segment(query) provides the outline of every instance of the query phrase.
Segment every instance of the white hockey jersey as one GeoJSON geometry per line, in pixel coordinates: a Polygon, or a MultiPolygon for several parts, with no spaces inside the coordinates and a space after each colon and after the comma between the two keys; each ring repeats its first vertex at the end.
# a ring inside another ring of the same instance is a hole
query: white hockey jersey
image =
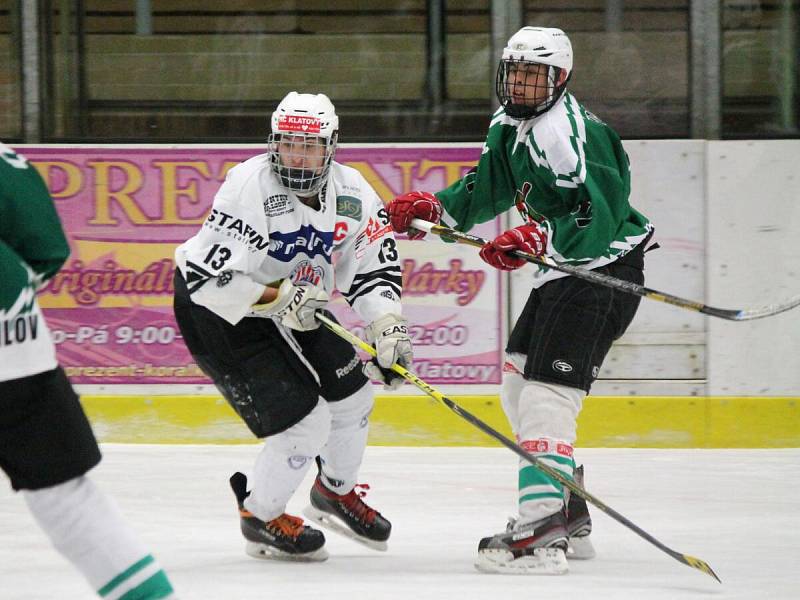
{"type": "Polygon", "coordinates": [[[303,204],[293,192],[283,187],[271,168],[268,154],[260,154],[232,168],[216,195],[209,215],[198,233],[176,249],[176,263],[186,281],[192,301],[211,310],[234,325],[245,317],[262,294],[265,285],[287,278],[296,284],[323,287],[330,294],[337,288],[357,313],[368,323],[389,312],[399,314],[402,282],[396,242],[383,203],[362,175],[354,169],[333,161],[326,185],[320,191],[320,209],[315,209],[303,204]]]}

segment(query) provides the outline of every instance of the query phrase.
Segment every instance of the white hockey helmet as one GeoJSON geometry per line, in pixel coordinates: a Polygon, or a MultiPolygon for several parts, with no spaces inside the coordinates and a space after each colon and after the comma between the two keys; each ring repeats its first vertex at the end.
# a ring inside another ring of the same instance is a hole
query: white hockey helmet
{"type": "Polygon", "coordinates": [[[326,181],[337,144],[339,122],[333,104],[325,94],[303,94],[292,91],[281,101],[271,117],[271,133],[269,137],[269,152],[272,169],[279,177],[283,185],[301,196],[312,196],[317,194],[326,181]]]}
{"type": "Polygon", "coordinates": [[[573,68],[573,52],[569,37],[561,30],[556,28],[524,27],[512,36],[505,47],[498,67],[496,79],[496,94],[506,113],[513,118],[523,120],[537,116],[549,110],[564,93],[573,68]],[[534,65],[547,65],[547,86],[535,85],[536,78],[532,76],[530,82],[517,76],[510,83],[509,75],[527,71],[534,65]],[[533,104],[516,101],[511,89],[513,85],[520,85],[531,88],[528,95],[542,99],[533,104]],[[534,87],[542,88],[534,92],[534,87]]]}

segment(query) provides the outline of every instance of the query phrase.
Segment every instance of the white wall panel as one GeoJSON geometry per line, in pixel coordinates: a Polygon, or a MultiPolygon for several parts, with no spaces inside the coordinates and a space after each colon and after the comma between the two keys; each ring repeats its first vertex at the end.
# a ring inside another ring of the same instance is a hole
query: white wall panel
{"type": "Polygon", "coordinates": [[[705,377],[705,341],[702,335],[678,333],[673,334],[631,333],[623,337],[614,344],[605,360],[599,377],[613,379],[669,380],[682,379],[701,379],[705,377]]]}
{"type": "MultiPolygon", "coordinates": [[[[773,141],[709,142],[707,160],[708,194],[708,304],[729,308],[746,308],[779,302],[800,292],[800,140],[773,141]]],[[[800,395],[800,308],[781,315],[751,322],[729,322],[709,318],[708,353],[708,393],[712,395],[800,395]]]]}
{"type": "MultiPolygon", "coordinates": [[[[631,161],[632,182],[631,203],[648,217],[656,228],[654,239],[661,247],[646,254],[646,286],[689,299],[702,301],[705,293],[704,284],[705,273],[704,142],[696,140],[625,141],[625,147],[631,161]]],[[[628,332],[663,332],[691,334],[704,331],[704,320],[702,315],[643,298],[639,311],[628,332]]]]}

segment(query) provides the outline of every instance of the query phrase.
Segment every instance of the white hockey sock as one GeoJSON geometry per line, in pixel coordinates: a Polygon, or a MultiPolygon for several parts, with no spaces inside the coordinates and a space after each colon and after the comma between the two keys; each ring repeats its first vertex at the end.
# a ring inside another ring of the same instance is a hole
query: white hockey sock
{"type": "Polygon", "coordinates": [[[114,503],[98,489],[89,478],[82,476],[58,485],[38,490],[23,490],[23,496],[38,524],[49,537],[55,548],[80,571],[99,595],[106,599],[133,598],[144,600],[175,598],[172,587],[165,573],[125,521],[114,503]]]}
{"type": "MultiPolygon", "coordinates": [[[[520,445],[548,466],[558,470],[568,477],[572,477],[575,465],[573,457],[573,444],[576,437],[576,420],[586,393],[582,390],[566,386],[536,381],[526,381],[520,392],[517,407],[517,422],[514,427],[520,445]]],[[[527,461],[521,459],[519,463],[519,502],[520,524],[535,521],[559,511],[564,504],[564,492],[562,484],[538,470],[527,461]]]]}
{"type": "Polygon", "coordinates": [[[312,411],[298,423],[281,433],[266,438],[262,449],[257,458],[253,473],[251,494],[244,501],[245,508],[261,520],[268,521],[280,516],[284,512],[287,503],[300,484],[326,440],[330,430],[330,413],[326,401],[320,400],[312,411]]]}
{"type": "Polygon", "coordinates": [[[342,400],[328,404],[332,417],[331,431],[326,445],[320,454],[323,464],[322,469],[325,476],[323,481],[328,488],[340,495],[348,493],[355,485],[367,441],[369,426],[368,419],[374,404],[374,396],[372,385],[368,383],[350,396],[342,400]]]}
{"type": "Polygon", "coordinates": [[[502,381],[500,394],[501,404],[515,436],[517,435],[518,421],[518,410],[520,394],[525,384],[527,383],[522,374],[526,356],[515,353],[507,353],[502,370],[502,381]]]}

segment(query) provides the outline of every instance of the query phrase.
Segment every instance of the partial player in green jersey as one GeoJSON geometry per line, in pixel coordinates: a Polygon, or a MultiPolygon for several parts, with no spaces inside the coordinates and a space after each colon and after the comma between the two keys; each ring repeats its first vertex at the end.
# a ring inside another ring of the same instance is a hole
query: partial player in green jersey
{"type": "Polygon", "coordinates": [[[101,461],[98,445],[77,396],[56,359],[55,348],[35,295],[38,288],[58,271],[69,255],[68,243],[48,190],[38,172],[21,156],[0,142],[0,467],[8,475],[13,489],[20,490],[35,519],[58,551],[81,572],[99,595],[105,598],[137,598],[151,600],[174,597],[170,582],[159,565],[123,519],[114,505],[85,474],[101,461]]]}
{"type": "Polygon", "coordinates": [[[0,145],[0,270],[2,274],[0,292],[0,381],[6,381],[54,369],[56,365],[55,351],[46,329],[35,295],[37,288],[58,271],[69,255],[69,247],[48,191],[37,172],[21,157],[5,146],[0,145]]]}
{"type": "MultiPolygon", "coordinates": [[[[653,230],[649,220],[631,206],[629,160],[615,131],[587,110],[567,90],[573,67],[572,45],[563,30],[526,26],[511,37],[501,57],[496,76],[496,93],[501,106],[492,117],[480,160],[463,178],[435,194],[416,191],[397,196],[387,207],[395,230],[417,240],[425,234],[410,227],[412,219],[419,218],[465,231],[510,210],[523,216],[524,222],[487,243],[479,252],[484,262],[508,272],[528,263],[507,253],[517,250],[598,271],[643,285],[644,247],[653,230]]],[[[640,298],[530,264],[530,297],[514,326],[507,343],[501,394],[502,405],[519,443],[544,463],[582,481],[583,467],[576,468],[573,456],[577,415],[613,341],[622,335],[636,314],[640,298]]],[[[518,483],[519,516],[509,523],[506,531],[480,540],[476,566],[484,572],[565,573],[568,569],[567,558],[590,558],[595,555],[590,540],[591,522],[585,501],[577,497],[568,497],[560,483],[520,460],[518,483]]]]}

